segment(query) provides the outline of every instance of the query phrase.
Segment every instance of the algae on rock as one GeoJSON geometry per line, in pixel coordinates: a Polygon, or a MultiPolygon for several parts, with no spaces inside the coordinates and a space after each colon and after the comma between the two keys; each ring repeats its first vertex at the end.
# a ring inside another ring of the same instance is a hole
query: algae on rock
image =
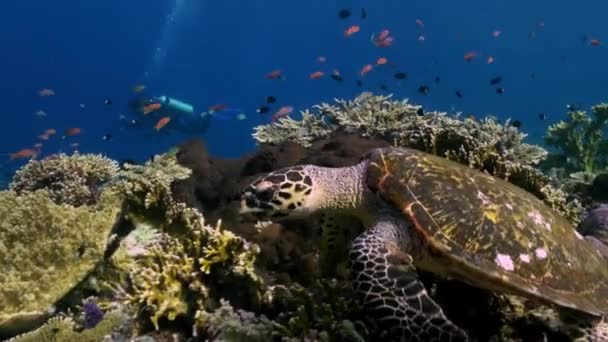
{"type": "Polygon", "coordinates": [[[3,267],[0,277],[0,336],[7,335],[29,328],[36,318],[44,317],[51,313],[56,302],[64,296],[88,275],[103,258],[109,238],[121,213],[122,201],[115,193],[110,191],[102,193],[97,206],[83,206],[77,207],[55,204],[50,193],[45,190],[30,191],[19,196],[13,191],[0,191],[0,263],[3,267]]]}

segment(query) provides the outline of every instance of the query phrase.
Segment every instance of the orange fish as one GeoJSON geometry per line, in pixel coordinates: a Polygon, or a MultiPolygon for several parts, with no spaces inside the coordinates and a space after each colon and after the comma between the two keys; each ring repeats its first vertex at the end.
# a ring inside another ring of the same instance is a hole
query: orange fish
{"type": "Polygon", "coordinates": [[[372,38],[371,38],[374,45],[378,47],[388,47],[392,45],[393,40],[394,40],[392,36],[390,36],[390,31],[387,29],[382,30],[380,33],[376,38],[372,33],[372,38]]]}
{"type": "Polygon", "coordinates": [[[360,72],[360,75],[363,76],[368,73],[373,69],[373,66],[370,64],[364,65],[360,72]]]}
{"type": "Polygon", "coordinates": [[[469,62],[474,59],[477,55],[477,53],[473,51],[466,53],[463,58],[464,58],[464,61],[469,62]]]}
{"type": "Polygon", "coordinates": [[[162,105],[159,103],[154,103],[144,106],[143,110],[143,114],[146,115],[152,112],[153,111],[160,109],[162,105]]]}
{"type": "Polygon", "coordinates": [[[417,26],[422,27],[424,27],[424,24],[422,20],[420,19],[416,19],[415,21],[417,25],[417,26]]]}
{"type": "Polygon", "coordinates": [[[349,37],[360,31],[360,27],[357,25],[353,25],[344,31],[344,35],[347,37],[349,37]]]}
{"type": "Polygon", "coordinates": [[[155,128],[158,131],[167,125],[171,120],[171,118],[167,116],[165,117],[163,117],[156,123],[155,128]]]}
{"type": "Polygon", "coordinates": [[[377,65],[383,65],[387,64],[388,61],[387,58],[383,57],[379,58],[378,59],[376,62],[377,65]]]}
{"type": "Polygon", "coordinates": [[[45,133],[45,134],[50,136],[56,134],[56,130],[52,128],[50,128],[46,130],[45,133]]]}
{"type": "Polygon", "coordinates": [[[20,159],[30,158],[32,159],[36,158],[39,152],[38,150],[29,148],[26,148],[10,154],[10,158],[11,160],[20,159]]]}
{"type": "Polygon", "coordinates": [[[601,41],[597,39],[591,39],[589,42],[591,46],[599,46],[601,45],[601,41]]]}
{"type": "Polygon", "coordinates": [[[81,129],[77,127],[73,127],[75,128],[70,128],[66,130],[65,135],[68,136],[73,136],[77,135],[81,133],[81,129]]]}
{"type": "Polygon", "coordinates": [[[379,35],[377,38],[380,42],[381,41],[389,37],[390,33],[391,32],[387,29],[384,29],[379,35]]]}
{"type": "Polygon", "coordinates": [[[488,56],[487,60],[487,64],[492,64],[495,60],[493,56],[488,56]]]}
{"type": "Polygon", "coordinates": [[[500,30],[496,30],[492,32],[492,36],[493,38],[497,38],[503,33],[500,30]]]}
{"type": "Polygon", "coordinates": [[[55,94],[54,90],[45,88],[38,92],[40,96],[45,97],[51,96],[55,95],[55,94]]]}
{"type": "Polygon", "coordinates": [[[282,80],[283,78],[281,70],[277,69],[276,69],[265,75],[265,78],[270,79],[280,79],[282,80]]]}
{"type": "Polygon", "coordinates": [[[318,71],[314,72],[309,75],[309,79],[314,80],[320,79],[320,78],[324,76],[324,73],[321,71],[318,71]]]}
{"type": "Polygon", "coordinates": [[[208,111],[214,113],[214,112],[218,112],[223,110],[227,108],[227,105],[223,104],[217,104],[209,106],[208,111]]]}
{"type": "Polygon", "coordinates": [[[274,114],[273,115],[271,119],[272,121],[273,122],[282,117],[284,117],[288,115],[293,112],[294,108],[291,106],[283,106],[274,114]]]}

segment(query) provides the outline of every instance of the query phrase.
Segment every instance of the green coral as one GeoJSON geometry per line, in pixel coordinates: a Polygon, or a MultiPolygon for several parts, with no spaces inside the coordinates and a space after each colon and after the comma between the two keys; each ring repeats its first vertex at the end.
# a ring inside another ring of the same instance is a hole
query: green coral
{"type": "MultiPolygon", "coordinates": [[[[103,320],[94,327],[90,329],[79,331],[76,330],[77,325],[71,317],[54,317],[50,319],[41,327],[31,332],[13,338],[8,342],[53,342],[57,341],[66,342],[97,342],[106,340],[115,334],[119,334],[127,339],[131,336],[125,336],[124,328],[130,324],[130,319],[127,313],[120,309],[111,311],[105,314],[103,320]]],[[[114,341],[119,339],[110,339],[114,341]]]]}
{"type": "Polygon", "coordinates": [[[38,317],[44,317],[51,311],[55,303],[87,276],[104,256],[108,239],[112,233],[122,208],[122,201],[112,192],[103,192],[98,205],[77,207],[55,204],[50,193],[44,190],[32,191],[19,196],[13,191],[0,191],[0,263],[3,267],[0,277],[0,335],[8,334],[26,327],[38,317]]]}
{"type": "Polygon", "coordinates": [[[179,317],[192,319],[197,311],[203,312],[207,306],[213,306],[212,294],[218,289],[217,284],[222,282],[225,290],[237,284],[245,284],[242,295],[249,296],[249,300],[254,300],[256,296],[255,289],[261,284],[254,267],[255,257],[259,252],[259,247],[250,243],[228,231],[221,229],[219,223],[215,228],[205,224],[203,217],[195,209],[181,208],[180,217],[173,217],[173,222],[184,226],[186,234],[173,236],[165,233],[160,242],[154,244],[146,255],[139,258],[129,271],[132,286],[126,290],[128,302],[142,307],[149,315],[151,321],[157,330],[161,318],[171,321],[179,317]]]}
{"type": "Polygon", "coordinates": [[[557,152],[550,154],[550,164],[565,166],[568,173],[579,172],[583,172],[587,174],[595,174],[604,169],[608,166],[608,139],[604,138],[604,133],[608,126],[608,104],[602,103],[592,107],[593,117],[590,117],[588,113],[584,111],[572,111],[568,112],[567,118],[550,126],[545,137],[545,143],[549,146],[556,148],[557,152]]]}
{"type": "Polygon", "coordinates": [[[112,178],[120,170],[116,162],[101,155],[89,154],[82,155],[78,154],[69,155],[63,154],[56,154],[39,161],[33,160],[17,171],[9,188],[20,194],[41,189],[47,190],[54,201],[59,204],[70,204],[76,206],[94,204],[98,198],[101,186],[112,178]]]}

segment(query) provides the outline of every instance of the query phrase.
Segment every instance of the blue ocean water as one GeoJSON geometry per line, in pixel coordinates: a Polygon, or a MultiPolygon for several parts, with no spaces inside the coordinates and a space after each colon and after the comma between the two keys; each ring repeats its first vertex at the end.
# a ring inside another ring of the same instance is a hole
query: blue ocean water
{"type": "Polygon", "coordinates": [[[299,110],[336,97],[351,98],[365,90],[408,98],[428,109],[473,114],[478,117],[488,114],[520,120],[531,142],[540,142],[547,126],[565,116],[567,103],[590,105],[606,100],[607,60],[608,27],[604,18],[608,5],[598,0],[564,1],[413,1],[393,0],[371,1],[322,0],[290,1],[183,0],[61,1],[21,0],[0,3],[0,101],[3,105],[0,132],[0,157],[6,170],[21,166],[26,160],[6,162],[9,153],[32,146],[47,128],[57,129],[57,135],[43,142],[43,155],[74,150],[104,153],[116,159],[143,160],[193,136],[204,138],[212,155],[236,158],[256,147],[251,135],[253,126],[269,122],[272,113],[287,104],[299,110]],[[132,117],[127,104],[136,96],[135,85],[146,85],[142,97],[166,95],[192,104],[197,114],[216,104],[225,104],[246,114],[246,120],[237,120],[233,112],[226,119],[211,118],[208,129],[184,134],[167,127],[156,132],[153,121],[140,129],[128,126],[119,116],[132,117]],[[388,28],[395,40],[389,48],[379,48],[370,43],[370,36],[388,28]],[[376,67],[363,78],[358,75],[363,66],[385,56],[390,64],[376,67]],[[268,95],[278,98],[268,115],[255,113],[268,95]],[[504,94],[497,94],[489,79],[501,76],[504,94]],[[66,129],[77,126],[83,131],[77,136],[60,139],[66,129]],[[275,69],[280,69],[285,80],[269,80],[263,76],[275,69]],[[345,80],[340,84],[327,76],[337,68],[345,80]],[[359,25],[361,31],[347,38],[343,33],[351,25],[359,25]],[[324,71],[326,76],[316,81],[308,78],[313,71],[324,71]],[[338,12],[343,9],[351,10],[351,17],[340,20],[338,12]],[[426,96],[416,91],[423,83],[431,88],[426,96]],[[408,73],[408,79],[398,80],[392,76],[399,71],[408,73]],[[53,89],[54,96],[40,96],[38,92],[42,89],[53,89]],[[466,63],[463,56],[473,50],[477,57],[466,63]],[[34,114],[41,109],[48,115],[41,118],[34,114]],[[321,65],[316,59],[323,55],[327,61],[321,65]],[[487,57],[494,56],[495,62],[487,65],[487,57]],[[590,43],[591,39],[599,39],[599,46],[590,43]],[[539,112],[546,115],[546,120],[539,120],[539,112]],[[354,82],[363,79],[361,88],[354,82]],[[464,97],[454,96],[457,89],[464,97]],[[362,8],[368,16],[361,18],[362,8]],[[111,140],[101,139],[109,133],[111,140]],[[498,38],[491,34],[500,31],[498,38]]]}

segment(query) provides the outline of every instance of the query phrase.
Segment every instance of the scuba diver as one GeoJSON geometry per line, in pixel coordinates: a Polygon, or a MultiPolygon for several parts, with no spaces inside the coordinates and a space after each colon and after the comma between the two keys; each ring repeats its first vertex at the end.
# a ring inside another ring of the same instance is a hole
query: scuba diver
{"type": "Polygon", "coordinates": [[[194,106],[181,100],[176,99],[165,95],[149,98],[140,93],[136,97],[129,101],[129,106],[130,112],[135,115],[132,117],[121,115],[120,119],[124,121],[129,127],[153,127],[161,118],[170,117],[170,121],[164,130],[174,130],[187,135],[198,135],[203,134],[209,129],[212,119],[215,118],[222,120],[243,120],[245,117],[238,108],[228,108],[222,105],[216,105],[212,106],[206,111],[199,113],[195,112],[194,106]]]}

